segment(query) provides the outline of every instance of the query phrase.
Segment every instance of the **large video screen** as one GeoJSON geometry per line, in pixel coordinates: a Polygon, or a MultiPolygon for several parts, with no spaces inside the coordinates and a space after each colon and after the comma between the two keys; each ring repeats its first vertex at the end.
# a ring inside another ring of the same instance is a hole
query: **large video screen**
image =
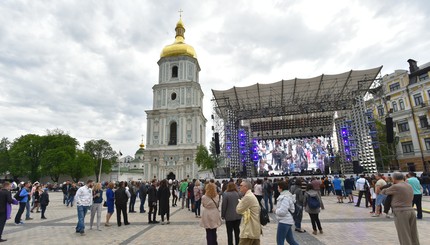
{"type": "Polygon", "coordinates": [[[328,153],[329,138],[323,137],[314,137],[309,138],[274,140],[258,140],[259,155],[258,168],[259,174],[268,173],[277,173],[275,174],[284,173],[299,172],[303,170],[315,170],[319,169],[324,173],[324,166],[329,163],[329,151],[328,153]]]}

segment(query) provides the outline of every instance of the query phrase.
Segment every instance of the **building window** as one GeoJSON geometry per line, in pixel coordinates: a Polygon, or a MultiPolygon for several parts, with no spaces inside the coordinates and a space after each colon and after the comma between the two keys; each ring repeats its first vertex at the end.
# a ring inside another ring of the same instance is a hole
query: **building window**
{"type": "Polygon", "coordinates": [[[421,95],[422,94],[417,94],[413,96],[414,98],[415,105],[418,106],[422,104],[423,104],[423,99],[421,95]]]}
{"type": "Polygon", "coordinates": [[[400,98],[399,103],[400,110],[404,110],[405,109],[405,105],[403,99],[401,99],[400,98]]]}
{"type": "Polygon", "coordinates": [[[174,100],[176,99],[177,95],[174,91],[171,95],[171,100],[175,101],[174,100]]]}
{"type": "Polygon", "coordinates": [[[429,79],[429,77],[428,73],[426,73],[419,76],[419,81],[423,81],[429,79]]]}
{"type": "Polygon", "coordinates": [[[414,152],[413,145],[412,141],[407,141],[409,142],[403,142],[401,143],[402,147],[403,153],[412,153],[414,152]]]}
{"type": "Polygon", "coordinates": [[[426,150],[430,150],[430,138],[425,138],[424,140],[425,142],[426,150]]]}
{"type": "Polygon", "coordinates": [[[421,128],[427,128],[428,126],[428,122],[427,117],[425,114],[424,116],[420,116],[419,119],[420,124],[421,128]]]}
{"type": "Polygon", "coordinates": [[[384,107],[381,105],[380,104],[377,108],[378,112],[379,117],[380,116],[384,116],[384,107]]]}
{"type": "Polygon", "coordinates": [[[168,144],[169,145],[177,145],[177,124],[176,122],[172,122],[170,126],[170,138],[168,144]]]}
{"type": "Polygon", "coordinates": [[[397,83],[391,84],[390,87],[390,92],[400,89],[400,85],[398,81],[397,83]]]}
{"type": "Polygon", "coordinates": [[[394,112],[398,111],[397,102],[395,101],[392,102],[392,107],[394,112]]]}
{"type": "Polygon", "coordinates": [[[177,78],[178,76],[178,67],[177,66],[173,66],[172,69],[172,78],[177,78]]]}
{"type": "Polygon", "coordinates": [[[402,123],[397,123],[399,132],[405,132],[409,131],[409,127],[408,122],[404,122],[402,123]]]}

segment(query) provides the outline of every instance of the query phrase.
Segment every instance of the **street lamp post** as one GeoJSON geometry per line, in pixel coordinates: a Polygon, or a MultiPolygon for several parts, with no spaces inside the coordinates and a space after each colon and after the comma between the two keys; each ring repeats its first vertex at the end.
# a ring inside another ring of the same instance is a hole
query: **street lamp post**
{"type": "Polygon", "coordinates": [[[102,156],[100,160],[100,165],[99,172],[98,181],[101,182],[101,175],[103,160],[102,162],[103,158],[102,156]]]}

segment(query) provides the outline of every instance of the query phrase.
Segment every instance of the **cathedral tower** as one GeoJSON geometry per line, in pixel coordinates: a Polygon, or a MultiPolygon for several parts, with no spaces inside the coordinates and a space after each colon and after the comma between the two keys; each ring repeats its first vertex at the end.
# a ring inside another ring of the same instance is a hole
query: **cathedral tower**
{"type": "Polygon", "coordinates": [[[181,18],[180,18],[175,28],[176,34],[174,43],[165,47],[162,51],[158,62],[159,68],[159,73],[158,84],[153,86],[153,106],[152,110],[147,110],[147,135],[146,133],[147,146],[145,160],[144,179],[149,180],[155,176],[159,179],[167,178],[172,179],[197,178],[198,168],[194,161],[198,146],[205,143],[206,127],[206,121],[202,110],[204,94],[199,83],[199,76],[200,68],[194,48],[184,42],[185,38],[185,28],[181,18]]]}

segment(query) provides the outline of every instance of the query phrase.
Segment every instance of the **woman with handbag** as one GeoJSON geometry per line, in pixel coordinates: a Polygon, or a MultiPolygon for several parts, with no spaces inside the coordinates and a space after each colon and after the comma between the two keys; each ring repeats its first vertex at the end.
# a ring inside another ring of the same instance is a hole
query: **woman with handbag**
{"type": "Polygon", "coordinates": [[[97,230],[101,231],[100,230],[100,224],[102,207],[103,199],[103,191],[101,187],[101,183],[97,183],[94,187],[92,191],[93,199],[93,204],[91,207],[90,226],[90,228],[91,230],[94,222],[94,217],[97,212],[97,230]]]}
{"type": "Polygon", "coordinates": [[[115,198],[113,189],[115,185],[112,181],[108,184],[108,188],[106,192],[106,199],[107,197],[106,204],[107,208],[106,221],[105,226],[111,226],[111,224],[109,222],[109,221],[111,217],[114,212],[114,202],[115,198]]]}
{"type": "Polygon", "coordinates": [[[225,221],[227,233],[228,241],[228,245],[233,245],[233,231],[234,235],[235,244],[238,245],[240,238],[239,239],[240,228],[241,218],[243,217],[236,212],[236,207],[238,204],[241,196],[237,190],[236,186],[234,182],[230,182],[223,185],[227,186],[226,190],[222,196],[223,199],[221,211],[221,216],[225,221]]]}
{"type": "Polygon", "coordinates": [[[206,229],[206,239],[208,245],[217,245],[217,228],[222,225],[219,209],[219,196],[217,192],[217,186],[213,183],[208,183],[205,187],[205,195],[202,196],[201,201],[203,207],[204,207],[200,224],[200,226],[206,229]]]}

